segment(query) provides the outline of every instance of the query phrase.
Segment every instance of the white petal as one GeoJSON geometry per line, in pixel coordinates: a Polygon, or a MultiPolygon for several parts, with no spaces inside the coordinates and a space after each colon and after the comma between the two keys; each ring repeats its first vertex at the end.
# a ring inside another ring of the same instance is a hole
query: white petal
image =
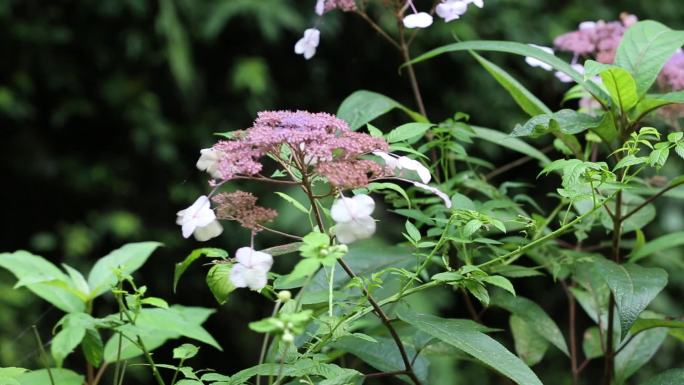
{"type": "Polygon", "coordinates": [[[305,30],[304,34],[304,38],[309,46],[317,47],[319,45],[320,37],[320,32],[318,29],[314,28],[310,28],[305,30]]]}
{"type": "Polygon", "coordinates": [[[303,55],[306,60],[308,60],[314,56],[316,52],[316,47],[312,46],[308,46],[304,51],[303,55]]]}
{"type": "Polygon", "coordinates": [[[368,195],[364,194],[360,194],[353,197],[352,200],[356,205],[354,214],[354,218],[365,217],[371,215],[374,210],[375,206],[375,201],[368,195]]]}
{"type": "Polygon", "coordinates": [[[191,234],[192,235],[195,230],[197,226],[195,222],[186,222],[181,225],[182,227],[182,234],[184,238],[189,238],[191,234]]]}
{"type": "Polygon", "coordinates": [[[270,254],[258,251],[254,251],[251,255],[249,266],[253,268],[263,270],[267,272],[269,271],[273,263],[273,258],[270,254]]]}
{"type": "Polygon", "coordinates": [[[477,6],[479,8],[483,8],[484,4],[484,1],[482,0],[468,0],[468,2],[473,4],[477,6]]]}
{"type": "Polygon", "coordinates": [[[221,224],[216,219],[214,221],[205,226],[196,228],[193,234],[196,240],[202,242],[208,241],[210,239],[214,238],[218,236],[223,232],[223,228],[221,224]]]}
{"type": "Polygon", "coordinates": [[[251,247],[243,247],[238,249],[235,253],[235,257],[238,263],[243,265],[248,266],[251,259],[251,256],[254,251],[251,247]]]}
{"type": "Polygon", "coordinates": [[[394,154],[390,154],[382,151],[374,151],[373,154],[381,158],[382,158],[385,163],[386,167],[387,167],[392,170],[394,170],[397,166],[397,159],[395,155],[394,154]]]}
{"type": "Polygon", "coordinates": [[[251,290],[258,291],[262,289],[266,286],[267,282],[267,272],[262,270],[256,269],[248,269],[250,268],[244,270],[244,273],[242,274],[246,284],[251,290]]]}
{"type": "Polygon", "coordinates": [[[568,75],[563,72],[559,71],[556,71],[554,74],[556,78],[560,81],[564,83],[569,83],[573,81],[573,79],[568,75]]]}
{"type": "Polygon", "coordinates": [[[307,47],[307,46],[305,38],[302,38],[298,40],[294,47],[294,52],[297,54],[303,54],[307,47]]]}
{"type": "Polygon", "coordinates": [[[231,282],[234,286],[238,288],[242,288],[247,287],[247,283],[245,279],[245,271],[248,269],[243,265],[239,264],[235,264],[231,269],[229,278],[231,282]]]}
{"type": "Polygon", "coordinates": [[[428,169],[419,162],[415,160],[409,158],[405,156],[401,156],[397,161],[398,167],[409,170],[414,171],[418,174],[420,178],[423,183],[429,183],[431,177],[430,170],[428,169]]]}
{"type": "Polygon", "coordinates": [[[408,15],[403,18],[403,23],[406,28],[425,28],[431,25],[433,21],[433,19],[431,15],[425,12],[421,12],[408,15]]]}
{"type": "Polygon", "coordinates": [[[315,13],[320,16],[322,16],[324,12],[325,8],[325,0],[317,0],[315,7],[315,13]]]}
{"type": "Polygon", "coordinates": [[[218,169],[219,167],[219,160],[221,156],[221,153],[211,148],[210,148],[200,150],[201,155],[196,164],[196,166],[199,170],[208,172],[214,179],[223,179],[218,169]]]}
{"type": "Polygon", "coordinates": [[[443,18],[445,22],[449,22],[453,20],[459,19],[461,15],[465,14],[467,10],[468,2],[464,1],[446,1],[448,2],[443,2],[437,5],[436,10],[437,15],[443,18]]]}
{"type": "Polygon", "coordinates": [[[178,225],[182,225],[183,223],[183,219],[185,211],[186,210],[181,210],[177,212],[176,224],[178,225]]]}
{"type": "Polygon", "coordinates": [[[579,30],[584,30],[595,29],[597,25],[597,23],[593,21],[584,21],[579,24],[579,30]]]}
{"type": "MultiPolygon", "coordinates": [[[[554,68],[547,63],[532,57],[524,57],[527,64],[533,67],[539,67],[547,71],[550,71],[554,68]]],[[[541,46],[533,44],[528,44],[529,46],[540,49],[548,53],[553,55],[554,53],[553,49],[549,47],[541,46]]]]}
{"type": "Polygon", "coordinates": [[[451,200],[447,194],[436,188],[417,182],[412,182],[415,186],[435,194],[440,198],[443,200],[444,204],[447,208],[451,208],[452,204],[451,200]]]}
{"type": "Polygon", "coordinates": [[[355,209],[355,202],[351,198],[341,197],[335,200],[331,208],[331,217],[336,223],[347,222],[353,218],[353,214],[355,209]]]}
{"type": "Polygon", "coordinates": [[[345,244],[353,243],[356,239],[356,235],[354,229],[356,225],[352,222],[345,222],[336,224],[333,228],[333,232],[336,237],[338,242],[345,244]]]}
{"type": "Polygon", "coordinates": [[[356,219],[352,222],[355,226],[353,227],[353,231],[355,236],[357,240],[370,238],[374,233],[376,229],[376,223],[374,219],[369,216],[356,219]]]}

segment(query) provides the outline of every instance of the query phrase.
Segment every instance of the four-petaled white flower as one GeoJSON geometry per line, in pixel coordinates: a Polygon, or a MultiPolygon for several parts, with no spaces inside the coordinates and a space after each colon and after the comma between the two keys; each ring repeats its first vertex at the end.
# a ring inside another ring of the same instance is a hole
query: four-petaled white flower
{"type": "Polygon", "coordinates": [[[205,171],[210,174],[212,178],[217,179],[222,179],[222,175],[219,171],[219,160],[222,153],[211,148],[201,149],[200,154],[201,154],[195,166],[201,171],[205,171]]]}
{"type": "Polygon", "coordinates": [[[266,286],[268,278],[268,273],[273,263],[273,259],[272,255],[263,252],[257,251],[249,247],[242,247],[235,252],[236,259],[237,263],[232,266],[230,273],[230,280],[233,285],[238,288],[242,288],[247,287],[254,291],[258,291],[262,289],[266,286]]]}
{"type": "MultiPolygon", "coordinates": [[[[527,64],[533,67],[539,67],[547,71],[550,71],[554,68],[547,63],[532,57],[524,57],[527,64]]],[[[554,54],[553,48],[531,44],[527,44],[530,46],[541,50],[552,55],[554,54]]]]}
{"type": "Polygon", "coordinates": [[[305,30],[303,37],[295,44],[294,49],[295,53],[303,55],[305,59],[309,59],[314,56],[320,40],[320,31],[315,28],[310,28],[305,30]]]}
{"type": "Polygon", "coordinates": [[[431,179],[431,175],[429,169],[424,166],[419,162],[404,156],[397,156],[397,155],[380,151],[375,151],[373,154],[383,159],[387,167],[389,168],[400,176],[403,170],[407,170],[416,172],[423,183],[429,183],[431,179]]]}
{"type": "Polygon", "coordinates": [[[223,229],[219,222],[216,220],[216,216],[210,205],[208,197],[203,195],[198,198],[191,206],[181,211],[177,212],[177,218],[176,223],[182,227],[182,232],[184,239],[189,237],[194,234],[195,239],[199,241],[206,241],[221,234],[223,229]]]}
{"type": "Polygon", "coordinates": [[[468,1],[464,0],[444,0],[439,4],[437,5],[435,10],[437,15],[442,18],[443,18],[445,22],[449,22],[453,20],[459,19],[462,15],[466,13],[468,5],[468,1]]]}
{"type": "Polygon", "coordinates": [[[354,198],[341,197],[334,202],[331,208],[331,215],[336,224],[333,231],[337,239],[340,243],[346,244],[351,243],[357,240],[368,238],[374,234],[376,227],[375,221],[371,216],[375,206],[373,199],[369,195],[361,194],[353,197],[354,198]]]}
{"type": "Polygon", "coordinates": [[[403,23],[405,27],[410,29],[417,28],[425,28],[429,26],[433,23],[433,17],[429,13],[423,12],[415,12],[415,13],[408,15],[403,18],[403,23]]]}

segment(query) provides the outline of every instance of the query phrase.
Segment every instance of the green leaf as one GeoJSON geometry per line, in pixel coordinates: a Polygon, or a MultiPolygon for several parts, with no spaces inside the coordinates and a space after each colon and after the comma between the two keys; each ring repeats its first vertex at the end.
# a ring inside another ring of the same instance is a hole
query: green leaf
{"type": "Polygon", "coordinates": [[[18,376],[24,373],[28,372],[28,369],[16,367],[4,367],[0,368],[0,379],[9,378],[13,378],[18,376]]]}
{"type": "Polygon", "coordinates": [[[630,114],[632,121],[636,122],[640,120],[649,113],[659,108],[672,104],[679,104],[684,103],[684,91],[678,91],[662,94],[650,94],[644,95],[635,108],[630,114]]]}
{"type": "Polygon", "coordinates": [[[500,85],[506,89],[521,109],[529,115],[534,116],[542,114],[551,114],[552,112],[546,105],[508,73],[495,64],[489,61],[471,50],[471,54],[500,85]]]}
{"type": "Polygon", "coordinates": [[[667,273],[661,268],[646,268],[630,263],[620,265],[604,258],[595,258],[593,262],[598,273],[602,275],[614,296],[620,320],[622,339],[626,335],[632,325],[641,313],[655,297],[667,285],[667,273]]]}
{"type": "MultiPolygon", "coordinates": [[[[84,382],[84,376],[78,374],[70,370],[57,368],[51,368],[50,373],[54,381],[55,385],[82,385],[84,382]]],[[[16,377],[16,380],[22,385],[47,385],[51,384],[51,380],[47,370],[46,369],[43,369],[27,372],[16,377]]]]}
{"type": "Polygon", "coordinates": [[[19,280],[31,280],[36,277],[36,283],[24,285],[33,293],[60,309],[66,312],[81,312],[85,310],[85,302],[69,289],[71,280],[60,270],[50,262],[43,258],[32,254],[26,251],[17,251],[13,253],[0,253],[0,267],[7,269],[19,280]],[[58,286],[47,283],[52,280],[64,283],[64,286],[58,286]]]}
{"type": "Polygon", "coordinates": [[[90,289],[85,279],[81,273],[67,264],[62,264],[63,268],[67,271],[71,280],[73,287],[80,292],[87,298],[90,293],[90,289]]]}
{"type": "Polygon", "coordinates": [[[542,165],[552,162],[545,154],[521,140],[510,136],[507,134],[494,130],[482,127],[472,126],[471,127],[475,132],[477,138],[493,143],[539,160],[542,165]]]}
{"type": "Polygon", "coordinates": [[[99,367],[103,360],[104,356],[104,347],[103,342],[99,333],[96,329],[89,328],[91,329],[86,329],[85,335],[81,343],[82,350],[85,357],[88,362],[94,367],[99,367]]]}
{"type": "Polygon", "coordinates": [[[320,260],[312,258],[307,258],[299,261],[295,266],[292,272],[281,282],[279,282],[279,288],[284,288],[285,286],[297,281],[303,280],[304,278],[309,277],[315,274],[321,265],[320,260]]]}
{"type": "Polygon", "coordinates": [[[164,299],[156,297],[146,297],[141,300],[141,303],[144,304],[155,307],[162,308],[168,308],[169,306],[167,302],[164,299]]]}
{"type": "Polygon", "coordinates": [[[394,109],[398,109],[404,112],[416,122],[427,122],[427,119],[420,114],[411,110],[392,99],[381,94],[365,90],[360,90],[354,92],[345,99],[340,106],[336,115],[341,119],[346,121],[352,130],[356,130],[378,117],[381,116],[394,109]]]}
{"type": "Polygon", "coordinates": [[[418,139],[422,137],[428,129],[434,126],[434,124],[428,123],[418,123],[414,122],[401,125],[397,127],[384,136],[388,143],[393,143],[406,141],[413,142],[418,139]]]}
{"type": "Polygon", "coordinates": [[[661,148],[657,148],[653,150],[650,154],[648,159],[649,165],[658,169],[664,166],[669,156],[669,147],[663,147],[661,148]]]}
{"type": "Polygon", "coordinates": [[[431,315],[414,313],[409,311],[399,311],[398,315],[400,319],[410,324],[416,328],[438,339],[463,351],[521,385],[543,385],[535,373],[523,362],[498,342],[480,331],[478,325],[469,320],[445,319],[431,315]]]}
{"type": "MultiPolygon", "coordinates": [[[[372,342],[353,336],[345,336],[335,342],[332,347],[349,353],[359,358],[371,366],[380,371],[387,372],[400,371],[405,369],[403,361],[395,343],[391,338],[376,338],[377,342],[372,342]]],[[[419,355],[413,364],[413,368],[416,375],[422,383],[428,384],[428,368],[429,362],[424,356],[419,355]]],[[[414,348],[409,345],[405,344],[406,352],[410,358],[417,356],[414,348]]],[[[399,377],[406,382],[413,383],[408,377],[403,376],[399,377]]]]}
{"type": "Polygon", "coordinates": [[[91,298],[94,298],[109,290],[118,281],[114,270],[121,269],[122,274],[131,274],[144,264],[155,249],[163,244],[156,242],[140,242],[138,243],[129,243],[118,249],[113,251],[96,262],[89,274],[88,279],[88,284],[91,290],[91,298]]]}
{"type": "MultiPolygon", "coordinates": [[[[198,307],[188,307],[175,305],[168,309],[142,309],[135,326],[125,325],[116,329],[135,341],[139,335],[149,352],[154,350],[170,339],[176,339],[182,336],[204,342],[220,350],[220,346],[201,325],[216,310],[198,307]]],[[[142,351],[126,338],[122,338],[121,348],[121,359],[125,360],[142,355],[142,351]]],[[[116,362],[119,336],[114,334],[105,345],[105,362],[116,362]]],[[[118,313],[111,316],[118,319],[118,313]]]]}
{"type": "Polygon", "coordinates": [[[509,322],[514,341],[515,349],[517,354],[527,365],[532,366],[540,362],[544,356],[548,348],[549,342],[537,333],[534,327],[515,315],[510,315],[509,322]]]}
{"type": "Polygon", "coordinates": [[[684,321],[662,319],[648,318],[638,318],[633,324],[630,329],[630,333],[634,335],[639,333],[645,330],[662,327],[664,328],[679,329],[684,328],[684,321]]]}
{"type": "Polygon", "coordinates": [[[684,32],[674,31],[662,24],[651,20],[645,20],[637,23],[627,29],[618,48],[615,60],[615,64],[629,71],[635,79],[637,91],[640,98],[648,91],[666,62],[684,43],[684,32]]]}
{"type": "Polygon", "coordinates": [[[195,357],[198,353],[200,348],[194,345],[186,343],[178,347],[173,349],[173,358],[175,359],[186,360],[195,357]]]}
{"type": "Polygon", "coordinates": [[[609,92],[613,101],[614,105],[619,106],[621,111],[625,113],[637,104],[638,99],[636,83],[634,79],[629,72],[621,68],[611,68],[599,73],[604,85],[609,92]]]}
{"type": "Polygon", "coordinates": [[[181,277],[191,264],[198,259],[203,256],[210,258],[228,258],[228,253],[224,250],[216,248],[202,248],[193,250],[182,262],[175,264],[174,274],[173,289],[175,293],[177,285],[181,277]]]}
{"type": "Polygon", "coordinates": [[[624,349],[621,350],[615,357],[615,381],[618,385],[623,383],[640,368],[648,362],[655,354],[667,336],[668,330],[664,328],[659,328],[646,331],[635,336],[624,349]]]}
{"type": "Polygon", "coordinates": [[[293,253],[298,251],[302,244],[301,242],[294,242],[288,244],[280,245],[261,250],[263,252],[269,254],[273,256],[278,256],[293,253]]]}
{"type": "Polygon", "coordinates": [[[241,371],[231,376],[228,385],[241,385],[246,383],[252,377],[257,375],[266,376],[276,376],[280,374],[286,377],[318,376],[333,380],[342,378],[345,382],[321,382],[317,385],[342,385],[355,384],[358,379],[363,377],[357,370],[342,368],[334,364],[329,364],[309,359],[299,359],[295,363],[282,365],[273,363],[257,365],[241,371]]]}
{"type": "Polygon", "coordinates": [[[222,264],[217,264],[212,267],[207,274],[206,278],[206,282],[216,301],[220,304],[224,304],[231,292],[236,289],[230,280],[230,272],[233,265],[224,263],[222,264]]]}
{"type": "Polygon", "coordinates": [[[599,329],[597,326],[590,327],[584,332],[582,349],[586,358],[591,359],[603,356],[601,337],[599,329]]]}
{"type": "Polygon", "coordinates": [[[602,116],[595,117],[587,114],[580,113],[576,111],[568,109],[564,109],[554,113],[535,116],[522,125],[517,125],[511,134],[512,137],[531,136],[536,137],[547,133],[560,132],[566,134],[573,135],[599,126],[603,120],[602,116]]]}
{"type": "Polygon", "coordinates": [[[648,242],[629,256],[629,262],[634,263],[656,253],[679,246],[684,245],[684,232],[677,232],[673,233],[670,233],[648,242]]]}
{"type": "Polygon", "coordinates": [[[405,228],[409,236],[413,241],[418,242],[420,241],[422,237],[420,232],[416,227],[414,224],[409,221],[405,221],[405,228]]]}
{"type": "Polygon", "coordinates": [[[403,197],[407,204],[410,209],[411,206],[411,201],[408,196],[405,190],[400,186],[398,184],[386,182],[371,182],[366,188],[369,192],[381,190],[392,190],[396,192],[403,197]]]}
{"type": "Polygon", "coordinates": [[[583,75],[575,70],[567,63],[561,59],[540,49],[521,43],[505,41],[495,41],[478,40],[454,43],[439,47],[417,57],[404,65],[412,64],[424,61],[442,54],[459,51],[486,51],[505,52],[535,58],[551,66],[557,70],[564,73],[591,93],[597,96],[605,103],[608,101],[608,95],[597,85],[593,81],[584,79],[583,75]]]}
{"type": "Polygon", "coordinates": [[[292,205],[298,210],[308,215],[310,211],[306,208],[298,201],[294,198],[282,192],[275,192],[275,194],[276,194],[286,201],[292,205]]]}
{"type": "Polygon", "coordinates": [[[670,369],[651,378],[647,381],[640,384],[641,385],[680,385],[684,384],[684,369],[670,369]]]}
{"type": "Polygon", "coordinates": [[[85,313],[71,313],[64,316],[60,321],[61,329],[52,340],[51,347],[51,352],[58,366],[61,367],[64,360],[83,340],[86,334],[87,329],[94,329],[95,325],[95,320],[89,315],[85,313]]]}
{"type": "Polygon", "coordinates": [[[482,278],[482,281],[501,288],[505,290],[515,296],[515,290],[511,282],[506,278],[502,276],[487,276],[482,278]]]}
{"type": "Polygon", "coordinates": [[[534,325],[536,332],[567,355],[569,355],[566,343],[562,333],[556,324],[538,304],[524,297],[516,296],[500,291],[496,291],[491,299],[491,305],[502,308],[521,318],[529,324],[534,325]]]}

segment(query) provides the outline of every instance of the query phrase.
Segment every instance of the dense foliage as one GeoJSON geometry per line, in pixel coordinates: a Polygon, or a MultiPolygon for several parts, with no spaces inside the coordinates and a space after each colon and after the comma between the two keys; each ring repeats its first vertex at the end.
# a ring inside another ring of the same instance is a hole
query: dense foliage
{"type": "MultiPolygon", "coordinates": [[[[504,23],[522,18],[526,7],[478,0],[394,1],[321,0],[296,10],[282,1],[189,2],[165,0],[155,4],[111,1],[71,12],[59,5],[46,5],[35,19],[31,3],[3,3],[13,62],[0,89],[1,118],[18,133],[9,137],[8,163],[17,186],[31,186],[13,197],[13,226],[3,233],[7,245],[49,255],[63,254],[62,267],[26,250],[0,254],[2,300],[8,333],[2,336],[0,384],[218,384],[276,383],[337,384],[384,383],[443,384],[466,383],[670,384],[684,381],[681,361],[684,323],[676,292],[681,291],[682,203],[684,139],[679,122],[684,95],[684,32],[625,13],[567,27],[547,26],[548,36],[519,34],[517,23],[504,32],[508,40],[476,39],[503,32],[477,25],[489,12],[504,23]],[[250,56],[235,58],[226,83],[226,70],[216,63],[196,66],[203,55],[214,60],[219,43],[243,47],[250,56]],[[354,51],[340,43],[327,63],[315,64],[328,53],[329,38],[352,22],[349,35],[365,40],[354,51]],[[379,55],[378,72],[340,67],[334,60],[352,62],[379,55]],[[18,208],[40,207],[45,225],[31,227],[29,217],[18,208]],[[97,259],[87,257],[106,244],[133,241],[97,259]],[[194,163],[209,178],[208,184],[188,183],[194,163]],[[228,21],[261,37],[229,35],[228,21]],[[249,51],[262,44],[274,48],[260,57],[249,51]],[[47,194],[34,187],[47,179],[54,190],[47,194]],[[287,30],[302,34],[289,43],[281,38],[287,30]],[[85,220],[75,215],[90,205],[95,208],[85,220]],[[94,15],[112,24],[100,25],[84,21],[94,15]],[[530,79],[543,79],[545,86],[527,89],[530,79]],[[452,77],[462,81],[457,91],[444,82],[452,77]],[[169,230],[175,211],[178,229],[169,230]],[[240,346],[246,354],[229,354],[240,346]],[[154,20],[154,39],[147,30],[154,20]],[[226,108],[227,101],[244,108],[226,108]]],[[[579,2],[562,10],[570,16],[584,5],[579,2]]],[[[666,12],[669,2],[653,8],[666,12]]]]}

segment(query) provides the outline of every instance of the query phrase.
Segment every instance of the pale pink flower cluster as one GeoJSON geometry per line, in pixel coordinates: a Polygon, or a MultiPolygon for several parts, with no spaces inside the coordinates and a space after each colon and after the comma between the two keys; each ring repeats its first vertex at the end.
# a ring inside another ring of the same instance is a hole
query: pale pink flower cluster
{"type": "Polygon", "coordinates": [[[344,121],[326,113],[311,113],[304,111],[266,111],[260,113],[251,128],[236,133],[233,139],[221,141],[213,147],[221,156],[218,161],[218,170],[224,181],[241,176],[254,176],[264,168],[260,160],[268,154],[279,158],[284,145],[289,147],[288,151],[292,154],[299,169],[315,163],[319,165],[326,162],[353,162],[360,156],[374,151],[387,149],[387,143],[381,138],[375,138],[363,133],[352,132],[344,121]]]}
{"type": "Polygon", "coordinates": [[[684,52],[680,49],[667,61],[658,77],[658,84],[662,89],[670,91],[678,91],[684,89],[684,52]]]}
{"type": "Polygon", "coordinates": [[[561,51],[571,52],[576,56],[593,57],[596,61],[607,64],[613,63],[617,49],[626,29],[637,21],[636,16],[624,13],[620,15],[621,20],[607,22],[600,20],[595,22],[591,21],[587,21],[580,23],[578,30],[566,33],[557,37],[554,41],[554,45],[561,51]]]}
{"type": "Polygon", "coordinates": [[[315,11],[320,17],[324,14],[333,10],[338,9],[344,12],[348,12],[357,10],[356,4],[354,0],[317,0],[315,7],[315,11]]]}

